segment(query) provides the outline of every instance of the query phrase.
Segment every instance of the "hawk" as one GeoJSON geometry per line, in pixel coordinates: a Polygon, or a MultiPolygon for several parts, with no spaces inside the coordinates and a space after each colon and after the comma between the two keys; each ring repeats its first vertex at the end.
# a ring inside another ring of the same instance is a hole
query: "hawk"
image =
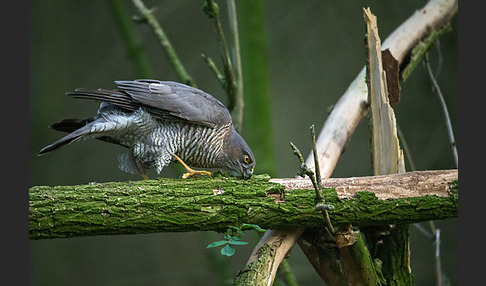
{"type": "Polygon", "coordinates": [[[98,89],[94,90],[79,88],[65,94],[74,97],[102,102],[95,117],[84,119],[66,119],[51,125],[52,129],[69,133],[68,135],[43,148],[39,153],[39,156],[71,143],[94,138],[126,147],[130,151],[119,156],[119,168],[127,173],[139,174],[147,180],[146,170],[155,167],[158,174],[173,161],[178,161],[187,171],[181,178],[192,177],[198,175],[211,175],[209,171],[191,169],[191,167],[220,169],[229,171],[231,175],[247,179],[252,176],[255,164],[255,158],[249,146],[234,128],[230,113],[222,103],[204,91],[177,82],[142,79],[131,81],[115,81],[116,89],[98,89]]]}

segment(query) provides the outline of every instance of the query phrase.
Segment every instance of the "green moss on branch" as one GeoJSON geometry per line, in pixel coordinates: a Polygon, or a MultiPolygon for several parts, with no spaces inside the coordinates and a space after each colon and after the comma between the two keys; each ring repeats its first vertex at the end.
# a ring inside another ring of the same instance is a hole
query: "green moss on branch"
{"type": "MultiPolygon", "coordinates": [[[[156,232],[179,232],[204,230],[225,231],[228,227],[245,223],[256,224],[263,228],[284,229],[295,227],[324,227],[321,214],[314,209],[314,189],[301,189],[285,190],[285,186],[275,183],[269,182],[269,177],[261,175],[246,181],[220,177],[214,179],[204,178],[186,180],[172,179],[120,182],[99,183],[71,186],[35,186],[29,189],[29,239],[74,237],[80,236],[151,233],[156,232]]],[[[372,192],[358,192],[354,198],[339,200],[335,188],[323,188],[323,194],[327,202],[334,205],[335,210],[329,212],[333,224],[338,226],[350,223],[356,226],[380,225],[392,223],[407,223],[456,217],[458,212],[458,185],[450,181],[449,186],[449,196],[427,196],[385,200],[379,200],[372,192]]]]}

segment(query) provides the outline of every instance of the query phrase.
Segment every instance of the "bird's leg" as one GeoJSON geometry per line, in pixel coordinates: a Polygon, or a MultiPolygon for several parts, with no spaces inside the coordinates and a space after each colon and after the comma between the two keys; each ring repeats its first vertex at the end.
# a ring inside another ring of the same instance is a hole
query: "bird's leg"
{"type": "Polygon", "coordinates": [[[189,177],[193,177],[196,175],[203,175],[207,176],[212,177],[212,175],[210,172],[202,170],[194,170],[184,163],[181,158],[174,154],[174,157],[186,170],[188,172],[182,175],[182,179],[185,179],[189,177]]]}
{"type": "Polygon", "coordinates": [[[149,180],[148,176],[144,173],[141,173],[142,178],[145,180],[149,180]]]}
{"type": "Polygon", "coordinates": [[[142,177],[145,180],[149,180],[149,179],[144,170],[144,169],[141,164],[138,160],[134,159],[135,163],[136,166],[139,173],[142,177]]]}

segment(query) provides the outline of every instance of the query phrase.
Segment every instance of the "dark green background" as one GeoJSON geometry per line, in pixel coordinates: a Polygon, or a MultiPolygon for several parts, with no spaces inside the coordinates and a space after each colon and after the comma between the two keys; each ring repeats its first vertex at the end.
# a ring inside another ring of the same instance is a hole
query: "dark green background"
{"type": "MultiPolygon", "coordinates": [[[[117,155],[124,150],[120,147],[93,140],[67,146],[53,153],[40,157],[35,154],[43,147],[63,135],[46,127],[50,124],[65,118],[94,116],[98,104],[69,98],[63,93],[79,87],[114,87],[112,81],[141,78],[122,41],[108,1],[35,1],[29,2],[29,185],[66,185],[108,181],[140,180],[137,176],[126,174],[117,169],[117,155]]],[[[306,156],[310,150],[309,126],[314,123],[318,132],[328,116],[328,108],[335,103],[365,64],[363,7],[369,7],[378,19],[379,32],[382,40],[415,11],[425,5],[426,1],[354,1],[346,5],[333,1],[271,1],[264,4],[268,68],[268,86],[271,99],[272,149],[274,153],[273,177],[294,177],[299,164],[287,143],[292,140],[306,156]]],[[[221,238],[221,234],[209,232],[195,233],[167,233],[127,236],[109,236],[29,241],[29,285],[201,285],[215,285],[229,281],[245,263],[258,238],[258,234],[247,232],[248,246],[238,247],[235,256],[228,259],[220,256],[217,249],[205,250],[207,244],[221,238]]],[[[433,91],[424,66],[420,64],[408,81],[402,85],[401,103],[394,107],[398,123],[410,148],[417,170],[450,169],[455,167],[439,102],[433,91]]],[[[218,49],[211,23],[201,9],[203,1],[146,1],[147,7],[156,7],[155,14],[171,40],[186,68],[200,88],[227,103],[225,95],[200,55],[203,50],[221,67],[218,49]]],[[[457,97],[458,43],[457,20],[456,16],[452,22],[453,31],[440,38],[440,56],[442,63],[438,80],[448,106],[457,141],[457,97]]],[[[333,177],[371,175],[368,122],[365,118],[359,125],[333,173],[333,177]]],[[[417,285],[430,285],[435,282],[434,263],[435,245],[411,225],[411,259],[417,285]]],[[[444,271],[453,286],[457,284],[457,218],[435,222],[441,230],[441,252],[444,271]]],[[[148,25],[137,25],[135,29],[147,53],[156,80],[178,80],[148,25]]],[[[321,281],[299,248],[295,247],[289,262],[300,285],[319,285],[321,281]]],[[[439,51],[434,47],[430,52],[432,68],[437,70],[439,51]]],[[[161,176],[174,177],[181,170],[171,166],[163,171],[161,176]]],[[[227,21],[225,1],[219,1],[224,27],[227,21]]],[[[137,14],[130,1],[122,1],[130,16],[137,14]]],[[[243,126],[243,136],[252,132],[245,119],[243,126]]],[[[256,174],[269,171],[260,169],[257,158],[256,174]]],[[[260,142],[248,142],[254,150],[260,142]]],[[[148,176],[154,179],[157,175],[153,170],[148,176]]]]}

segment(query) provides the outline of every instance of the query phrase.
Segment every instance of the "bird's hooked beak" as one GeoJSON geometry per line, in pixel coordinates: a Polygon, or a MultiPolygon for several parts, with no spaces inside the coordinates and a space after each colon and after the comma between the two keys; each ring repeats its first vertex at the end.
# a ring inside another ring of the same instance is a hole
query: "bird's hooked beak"
{"type": "Polygon", "coordinates": [[[250,168],[252,169],[244,170],[243,175],[243,179],[250,179],[253,174],[254,170],[254,168],[250,168]]]}

